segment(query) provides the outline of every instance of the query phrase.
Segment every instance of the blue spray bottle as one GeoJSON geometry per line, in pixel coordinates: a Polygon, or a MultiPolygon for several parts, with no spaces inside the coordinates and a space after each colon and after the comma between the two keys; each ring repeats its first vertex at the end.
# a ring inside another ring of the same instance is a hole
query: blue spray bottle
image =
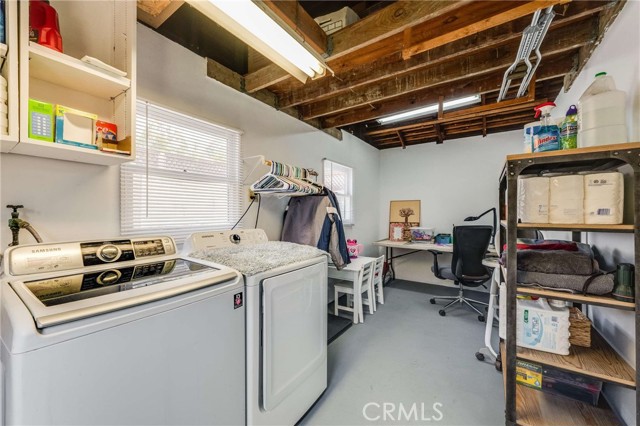
{"type": "Polygon", "coordinates": [[[556,105],[552,102],[546,102],[535,107],[536,114],[536,118],[541,117],[541,126],[533,135],[533,143],[532,150],[534,153],[561,149],[559,128],[553,121],[551,117],[551,111],[556,105]]]}

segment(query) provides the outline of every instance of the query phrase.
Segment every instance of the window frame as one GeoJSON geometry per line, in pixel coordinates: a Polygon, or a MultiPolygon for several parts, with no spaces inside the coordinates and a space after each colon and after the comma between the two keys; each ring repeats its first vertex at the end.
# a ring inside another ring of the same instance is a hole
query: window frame
{"type": "Polygon", "coordinates": [[[171,235],[180,246],[189,234],[197,231],[230,229],[241,216],[243,208],[243,192],[242,131],[207,120],[143,98],[138,98],[135,104],[138,121],[136,131],[137,155],[134,161],[123,163],[120,167],[120,230],[122,236],[171,235]],[[179,204],[176,193],[187,197],[187,206],[176,208],[170,204],[179,204]],[[163,127],[150,128],[148,122],[162,120],[163,127]],[[132,181],[142,181],[145,186],[140,190],[132,181]],[[184,182],[185,193],[176,192],[176,187],[181,187],[184,182]],[[162,140],[163,130],[167,131],[169,141],[162,140]],[[187,164],[194,167],[182,169],[178,164],[187,164]],[[186,150],[183,155],[180,146],[186,150]]]}
{"type": "Polygon", "coordinates": [[[340,213],[342,220],[344,226],[351,226],[355,225],[354,182],[354,171],[353,167],[347,165],[324,157],[323,162],[323,185],[334,193],[338,199],[340,206],[340,213]],[[331,176],[333,176],[333,165],[336,165],[338,169],[343,169],[347,175],[346,183],[347,191],[344,193],[337,191],[332,188],[333,179],[327,180],[329,176],[327,176],[327,166],[331,171],[331,176]],[[345,202],[340,202],[340,198],[348,200],[350,206],[347,206],[345,202]]]}

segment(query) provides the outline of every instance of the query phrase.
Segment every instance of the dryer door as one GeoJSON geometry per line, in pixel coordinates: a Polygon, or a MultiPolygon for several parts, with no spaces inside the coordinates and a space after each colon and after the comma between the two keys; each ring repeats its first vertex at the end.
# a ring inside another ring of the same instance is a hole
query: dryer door
{"type": "Polygon", "coordinates": [[[276,407],[303,382],[316,371],[326,365],[327,333],[327,263],[321,263],[263,280],[262,381],[263,408],[268,411],[272,410],[276,407]]]}

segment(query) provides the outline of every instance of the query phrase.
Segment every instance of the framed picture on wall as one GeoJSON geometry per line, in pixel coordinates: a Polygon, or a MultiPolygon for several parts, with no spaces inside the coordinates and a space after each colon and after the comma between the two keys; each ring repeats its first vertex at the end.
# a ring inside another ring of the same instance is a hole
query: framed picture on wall
{"type": "Polygon", "coordinates": [[[390,224],[389,231],[389,239],[394,241],[411,240],[410,227],[416,227],[420,226],[420,200],[398,200],[390,202],[390,207],[389,220],[390,224]],[[402,226],[401,238],[399,235],[400,231],[397,229],[402,226]]]}

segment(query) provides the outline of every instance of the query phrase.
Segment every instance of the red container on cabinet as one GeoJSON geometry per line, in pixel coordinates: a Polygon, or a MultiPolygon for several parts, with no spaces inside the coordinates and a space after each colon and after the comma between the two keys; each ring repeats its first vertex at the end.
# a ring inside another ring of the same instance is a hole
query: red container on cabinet
{"type": "Polygon", "coordinates": [[[63,52],[62,42],[62,38],[60,34],[58,17],[57,13],[47,0],[30,0],[30,25],[29,40],[58,51],[63,52]]]}

